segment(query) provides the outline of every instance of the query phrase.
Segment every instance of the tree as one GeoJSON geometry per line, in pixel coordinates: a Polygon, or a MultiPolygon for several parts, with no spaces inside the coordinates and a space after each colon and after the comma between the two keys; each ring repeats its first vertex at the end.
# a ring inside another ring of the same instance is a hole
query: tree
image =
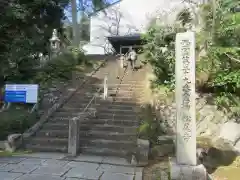
{"type": "MultiPolygon", "coordinates": [[[[240,51],[239,47],[240,41],[240,13],[232,10],[239,6],[239,0],[216,0],[215,3],[210,2],[200,6],[200,17],[202,20],[201,29],[197,29],[196,34],[197,49],[196,68],[196,87],[198,92],[212,94],[214,98],[213,99],[218,107],[225,109],[231,115],[240,116],[240,59],[240,51]]],[[[174,89],[175,69],[175,36],[177,32],[187,31],[183,28],[185,27],[161,25],[152,25],[144,36],[147,43],[144,48],[147,60],[153,67],[154,72],[156,76],[156,80],[154,85],[163,85],[170,90],[174,89]],[[164,46],[168,50],[162,51],[164,46]]],[[[186,20],[189,19],[187,15],[180,19],[186,20]]]]}
{"type": "Polygon", "coordinates": [[[179,20],[181,22],[182,26],[186,26],[185,25],[192,22],[193,18],[191,13],[189,9],[187,8],[185,9],[183,9],[177,16],[177,22],[179,20]]]}
{"type": "Polygon", "coordinates": [[[80,28],[81,26],[80,31],[80,38],[84,41],[89,41],[90,39],[90,21],[86,14],[85,13],[81,19],[81,22],[79,24],[80,28]]]}
{"type": "Polygon", "coordinates": [[[81,18],[84,17],[84,13],[86,6],[84,5],[90,5],[92,10],[95,11],[99,9],[101,9],[105,7],[105,6],[109,4],[109,2],[107,0],[71,0],[72,14],[73,32],[73,42],[74,46],[78,46],[80,42],[80,37],[82,36],[81,34],[81,30],[82,28],[80,26],[80,32],[78,28],[77,15],[77,10],[78,8],[79,9],[80,15],[80,22],[82,21],[81,18]],[[77,7],[77,1],[78,1],[79,7],[79,8],[77,7]]]}
{"type": "Polygon", "coordinates": [[[2,35],[0,39],[0,88],[4,85],[6,81],[14,81],[14,82],[26,80],[35,74],[34,68],[38,63],[38,54],[41,52],[46,54],[49,50],[48,44],[54,28],[58,29],[61,33],[62,29],[62,25],[61,20],[64,19],[64,15],[63,8],[68,4],[68,0],[45,0],[41,1],[35,0],[20,0],[18,1],[6,1],[1,4],[0,18],[1,24],[0,28],[0,32],[2,35]]]}
{"type": "MultiPolygon", "coordinates": [[[[89,41],[90,39],[90,22],[88,17],[84,14],[83,18],[82,18],[80,23],[76,24],[79,26],[77,27],[81,27],[81,31],[79,28],[78,31],[81,36],[80,37],[81,40],[85,41],[89,41]],[[79,32],[80,31],[82,32],[79,32]]],[[[64,29],[65,33],[65,34],[69,40],[73,41],[73,29],[71,25],[66,25],[65,30],[64,29]]]]}

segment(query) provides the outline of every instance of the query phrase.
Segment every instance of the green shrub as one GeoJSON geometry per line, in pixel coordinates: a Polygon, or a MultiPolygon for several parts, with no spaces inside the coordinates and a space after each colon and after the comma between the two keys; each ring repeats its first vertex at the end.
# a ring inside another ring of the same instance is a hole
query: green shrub
{"type": "MultiPolygon", "coordinates": [[[[234,13],[230,11],[232,7],[234,7],[240,2],[237,0],[231,0],[227,2],[223,0],[217,0],[217,6],[216,15],[213,19],[213,13],[211,3],[201,6],[201,18],[204,20],[203,27],[196,35],[197,39],[196,52],[197,56],[196,63],[196,87],[198,91],[205,93],[212,93],[215,98],[215,103],[219,106],[223,106],[223,104],[234,107],[237,106],[236,100],[240,97],[240,58],[240,13],[234,13]]],[[[175,39],[176,33],[185,31],[185,29],[181,26],[173,25],[171,26],[152,24],[149,28],[146,34],[143,35],[143,39],[148,43],[144,47],[145,58],[152,67],[156,77],[155,86],[166,85],[170,90],[174,90],[175,80],[175,39]],[[166,47],[168,51],[162,52],[161,47],[166,47]]],[[[185,17],[183,18],[190,19],[185,17]]]]}
{"type": "Polygon", "coordinates": [[[149,29],[147,33],[143,35],[143,39],[147,42],[144,48],[145,59],[147,60],[146,63],[150,63],[152,67],[155,74],[156,78],[155,82],[153,82],[156,86],[161,85],[163,84],[167,86],[171,89],[174,89],[175,83],[175,37],[176,33],[185,31],[183,30],[185,29],[172,26],[165,26],[154,24],[149,29]],[[161,49],[165,49],[164,51],[161,49]]]}
{"type": "Polygon", "coordinates": [[[31,115],[28,110],[30,109],[28,105],[12,105],[9,110],[0,113],[1,114],[0,125],[0,140],[6,140],[6,137],[11,134],[16,133],[23,133],[26,129],[30,128],[33,124],[35,124],[38,118],[38,116],[37,112],[33,112],[31,115]]]}
{"type": "Polygon", "coordinates": [[[156,118],[154,114],[153,107],[152,109],[151,105],[146,105],[141,108],[141,120],[142,120],[140,125],[138,129],[139,138],[148,140],[150,141],[150,145],[151,147],[155,145],[157,143],[158,139],[159,136],[163,134],[163,132],[161,129],[160,123],[156,118]]]}
{"type": "MultiPolygon", "coordinates": [[[[46,89],[48,92],[48,88],[50,88],[53,82],[70,80],[72,77],[72,72],[76,70],[76,66],[80,64],[86,64],[87,60],[82,51],[73,52],[73,49],[69,48],[58,56],[52,59],[46,63],[43,67],[39,69],[35,69],[33,75],[28,77],[24,82],[21,78],[16,79],[12,79],[12,83],[35,83],[39,84],[41,90],[46,89]]],[[[9,109],[3,112],[0,112],[1,117],[0,122],[0,140],[5,140],[8,135],[14,133],[22,133],[36,123],[39,118],[38,112],[36,112],[29,114],[30,105],[22,104],[13,105],[9,109]]],[[[43,96],[44,98],[44,94],[39,94],[39,100],[40,104],[43,96]]]]}

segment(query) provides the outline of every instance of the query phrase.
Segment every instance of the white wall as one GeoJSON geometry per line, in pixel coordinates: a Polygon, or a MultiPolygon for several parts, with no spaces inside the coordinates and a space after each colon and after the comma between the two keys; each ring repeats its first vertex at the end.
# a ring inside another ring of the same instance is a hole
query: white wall
{"type": "Polygon", "coordinates": [[[87,54],[106,54],[112,52],[112,48],[106,37],[113,35],[124,35],[136,33],[141,33],[145,32],[146,28],[149,24],[150,20],[160,14],[161,14],[161,17],[165,16],[166,22],[170,23],[175,20],[177,14],[183,9],[186,4],[182,3],[182,0],[122,0],[122,1],[105,9],[105,11],[101,11],[91,17],[90,30],[90,43],[83,47],[87,54]]]}

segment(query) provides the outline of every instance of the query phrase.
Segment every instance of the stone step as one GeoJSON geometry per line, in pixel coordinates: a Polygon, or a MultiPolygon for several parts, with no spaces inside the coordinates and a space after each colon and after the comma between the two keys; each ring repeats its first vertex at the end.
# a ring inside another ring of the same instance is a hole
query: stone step
{"type": "Polygon", "coordinates": [[[94,99],[93,101],[90,97],[90,99],[82,99],[82,98],[80,99],[76,98],[68,101],[67,104],[73,104],[78,106],[78,104],[82,104],[83,103],[87,105],[92,100],[91,104],[94,105],[95,105],[95,103],[99,106],[106,104],[111,104],[112,102],[113,101],[117,103],[132,104],[134,104],[135,103],[141,99],[140,97],[138,98],[132,98],[116,97],[109,97],[105,100],[97,98],[96,100],[94,99]]]}
{"type": "Polygon", "coordinates": [[[108,88],[109,95],[110,94],[116,94],[116,92],[118,93],[125,94],[130,93],[128,94],[132,93],[131,94],[136,92],[141,93],[143,93],[143,88],[138,88],[124,87],[110,87],[112,88],[108,88]]]}
{"type": "Polygon", "coordinates": [[[142,97],[136,97],[133,95],[129,93],[130,94],[127,94],[123,95],[125,94],[119,95],[118,93],[116,94],[109,94],[108,98],[109,96],[109,98],[113,98],[117,100],[119,99],[122,100],[134,100],[142,97]]]}
{"type": "Polygon", "coordinates": [[[136,133],[122,133],[110,132],[94,131],[87,131],[83,132],[80,132],[80,137],[84,137],[86,139],[92,140],[97,139],[114,140],[114,141],[129,140],[131,141],[136,139],[136,133]]]}
{"type": "MultiPolygon", "coordinates": [[[[79,142],[80,146],[85,147],[85,146],[92,147],[102,148],[119,149],[128,149],[135,148],[136,146],[135,142],[137,141],[135,139],[129,140],[118,140],[120,141],[112,140],[100,139],[98,138],[92,139],[81,137],[80,136],[79,142]]],[[[68,146],[68,138],[51,138],[37,137],[32,138],[30,145],[39,145],[46,146],[49,144],[51,144],[51,146],[63,147],[63,148],[68,146]]]]}
{"type": "MultiPolygon", "coordinates": [[[[145,86],[146,85],[135,82],[130,82],[132,81],[126,82],[126,81],[119,84],[120,83],[110,83],[109,82],[108,87],[139,87],[144,88],[145,86]]],[[[100,86],[100,87],[104,85],[102,84],[93,84],[91,85],[98,87],[96,86],[100,86]]]]}
{"type": "MultiPolygon", "coordinates": [[[[111,95],[113,92],[113,94],[117,92],[122,93],[133,93],[137,91],[138,92],[144,93],[143,92],[144,89],[139,87],[132,87],[128,86],[130,87],[125,86],[123,87],[119,86],[117,87],[108,87],[108,91],[111,95]]],[[[99,92],[102,93],[104,92],[103,89],[99,92]]]]}
{"type": "MultiPolygon", "coordinates": [[[[136,133],[137,127],[138,126],[121,126],[117,125],[99,124],[90,125],[88,124],[82,124],[80,127],[80,131],[103,131],[125,133],[136,133]]],[[[43,126],[43,130],[47,131],[48,129],[49,133],[51,130],[64,130],[64,129],[68,130],[68,126],[67,124],[59,125],[61,124],[56,125],[48,124],[48,123],[43,126]]]]}
{"type": "Polygon", "coordinates": [[[74,94],[73,98],[72,96],[73,99],[78,98],[79,99],[80,98],[84,99],[89,98],[90,99],[94,96],[99,95],[104,92],[102,91],[97,93],[97,91],[90,92],[89,91],[82,93],[83,94],[79,93],[74,94]]]}
{"type": "Polygon", "coordinates": [[[102,112],[98,112],[97,114],[97,118],[104,119],[120,120],[131,120],[135,121],[139,119],[138,118],[136,114],[137,113],[132,112],[134,113],[128,114],[116,112],[115,113],[109,112],[108,113],[102,112]]]}
{"type": "Polygon", "coordinates": [[[53,124],[68,124],[70,119],[72,118],[66,117],[51,117],[51,119],[49,119],[49,121],[45,124],[50,124],[48,123],[53,124]]]}
{"type": "MultiPolygon", "coordinates": [[[[120,95],[129,94],[133,95],[136,94],[136,91],[133,89],[123,89],[119,88],[121,89],[114,88],[110,88],[112,89],[108,89],[108,93],[111,94],[116,94],[116,93],[120,95]]],[[[140,94],[143,94],[145,92],[142,90],[138,89],[137,93],[140,94]]]]}
{"type": "Polygon", "coordinates": [[[138,91],[143,91],[144,87],[145,86],[136,86],[129,84],[127,85],[120,85],[112,86],[108,86],[108,90],[110,90],[111,92],[111,90],[126,91],[131,91],[135,89],[140,90],[138,91]]]}
{"type": "Polygon", "coordinates": [[[106,131],[110,132],[127,133],[136,133],[137,131],[137,126],[125,126],[109,125],[96,125],[92,126],[86,125],[82,125],[80,128],[80,130],[85,131],[102,131],[106,132],[106,131]]]}
{"type": "MultiPolygon", "coordinates": [[[[132,92],[130,93],[135,93],[131,90],[133,89],[125,89],[127,88],[124,89],[115,87],[113,88],[108,88],[109,95],[110,94],[115,94],[116,92],[120,94],[126,94],[132,92]]],[[[140,92],[143,93],[143,89],[141,90],[139,90],[138,93],[140,92]]]]}
{"type": "Polygon", "coordinates": [[[81,147],[80,150],[82,154],[90,155],[103,156],[110,156],[126,158],[126,157],[129,152],[135,150],[133,149],[129,150],[121,149],[116,149],[104,148],[100,148],[85,146],[86,147],[81,147]]]}
{"type": "Polygon", "coordinates": [[[135,108],[139,106],[134,102],[135,103],[131,102],[126,103],[128,102],[114,102],[110,103],[107,101],[105,101],[100,104],[101,107],[105,107],[111,109],[123,109],[121,110],[125,109],[128,110],[137,109],[135,108]]]}
{"type": "Polygon", "coordinates": [[[102,119],[96,118],[98,119],[93,119],[85,120],[81,123],[92,125],[93,124],[106,124],[111,125],[122,126],[126,126],[130,127],[132,126],[136,126],[140,123],[139,122],[138,120],[132,120],[120,119],[122,120],[114,119],[115,120],[111,119],[102,119]]]}
{"type": "Polygon", "coordinates": [[[33,152],[56,152],[63,153],[67,153],[68,149],[68,146],[61,146],[45,145],[38,145],[30,144],[26,144],[25,147],[25,149],[30,150],[33,152]]]}
{"type": "Polygon", "coordinates": [[[43,129],[46,130],[50,130],[48,131],[52,130],[56,130],[67,129],[69,128],[69,123],[68,122],[70,121],[66,121],[65,124],[62,120],[62,122],[52,123],[47,123],[43,125],[43,129]]]}
{"type": "MultiPolygon", "coordinates": [[[[100,106],[100,105],[96,107],[98,113],[99,112],[114,112],[119,113],[130,114],[135,113],[135,110],[131,108],[132,109],[122,108],[122,110],[120,106],[120,108],[111,107],[110,105],[110,107],[100,106]]],[[[61,108],[56,112],[65,112],[74,113],[81,112],[85,109],[83,108],[69,107],[65,107],[65,106],[61,108]]]]}
{"type": "MultiPolygon", "coordinates": [[[[89,103],[89,101],[87,102],[82,103],[84,102],[68,102],[65,104],[64,105],[62,108],[85,108],[89,103]]],[[[98,106],[100,106],[100,104],[95,104],[98,106]]]]}
{"type": "MultiPolygon", "coordinates": [[[[129,137],[131,139],[135,137],[136,137],[136,130],[134,127],[134,131],[128,131],[130,132],[124,131],[119,131],[115,132],[111,131],[106,131],[93,129],[87,130],[81,130],[80,133],[81,134],[80,137],[97,138],[108,139],[115,140],[113,139],[119,140],[123,140],[128,138],[129,137]]],[[[36,137],[62,138],[68,138],[69,131],[67,130],[69,129],[42,129],[36,133],[36,137]]]]}
{"type": "Polygon", "coordinates": [[[109,140],[101,139],[97,139],[91,140],[83,138],[80,138],[80,146],[83,147],[95,147],[99,149],[103,149],[108,148],[113,150],[126,149],[131,149],[136,147],[136,145],[134,141],[126,141],[128,140],[122,141],[109,140]]]}
{"type": "MultiPolygon", "coordinates": [[[[118,125],[131,126],[135,126],[139,124],[139,121],[135,120],[134,121],[130,120],[126,120],[124,119],[120,120],[106,119],[92,118],[94,119],[87,119],[81,120],[81,124],[85,124],[90,126],[93,125],[102,125],[106,124],[111,125],[118,125]]],[[[59,128],[65,128],[69,123],[69,119],[67,118],[61,119],[57,118],[53,118],[44,125],[51,126],[59,126],[59,128]]]]}
{"type": "Polygon", "coordinates": [[[128,98],[116,97],[113,97],[112,99],[114,102],[123,103],[121,102],[126,103],[137,103],[135,102],[139,100],[137,99],[130,98],[132,99],[128,98]]]}
{"type": "Polygon", "coordinates": [[[88,84],[87,86],[87,84],[83,87],[81,88],[83,89],[79,89],[79,90],[75,92],[74,96],[78,95],[82,94],[80,95],[86,94],[84,95],[90,96],[90,95],[95,93],[99,88],[99,87],[91,85],[92,84],[88,84]]]}
{"type": "MultiPolygon", "coordinates": [[[[109,106],[107,107],[111,106],[116,108],[123,107],[135,107],[139,105],[135,102],[115,102],[111,103],[113,102],[108,100],[102,100],[104,101],[99,102],[101,101],[97,101],[97,106],[106,106],[104,107],[109,106]]],[[[68,102],[63,106],[66,107],[81,107],[85,108],[88,104],[89,102],[86,103],[85,101],[82,105],[82,102],[68,102]]]]}
{"type": "Polygon", "coordinates": [[[137,95],[130,93],[132,92],[126,93],[117,93],[113,92],[115,93],[109,93],[108,91],[108,98],[112,98],[123,99],[140,99],[144,96],[140,95],[139,95],[135,96],[137,95]]]}
{"type": "Polygon", "coordinates": [[[53,146],[60,146],[58,147],[62,146],[63,147],[68,146],[68,138],[54,138],[46,137],[48,138],[44,137],[33,137],[31,140],[30,144],[35,145],[42,145],[47,146],[45,145],[51,144],[53,146]]]}
{"type": "Polygon", "coordinates": [[[68,129],[63,129],[59,130],[61,129],[55,130],[50,130],[42,129],[36,133],[36,137],[45,137],[60,138],[68,138],[68,133],[69,135],[68,129]]]}
{"type": "MultiPolygon", "coordinates": [[[[97,112],[97,118],[104,119],[110,119],[123,120],[121,119],[130,120],[137,120],[138,118],[135,112],[133,110],[132,113],[124,113],[120,111],[115,111],[117,112],[111,111],[106,112],[99,111],[101,112],[97,112]]],[[[61,112],[59,111],[54,114],[54,118],[55,117],[60,119],[63,118],[67,119],[66,118],[70,119],[74,117],[77,117],[81,115],[82,111],[76,112],[61,112]]]]}
{"type": "MultiPolygon", "coordinates": [[[[114,105],[119,106],[125,106],[129,107],[132,106],[136,106],[137,104],[136,100],[128,101],[121,100],[113,101],[113,98],[109,98],[106,100],[97,100],[96,102],[96,106],[110,106],[114,105]]],[[[72,101],[68,101],[64,106],[69,107],[85,107],[89,104],[90,100],[89,98],[89,101],[79,101],[81,100],[77,101],[77,100],[72,101]],[[83,104],[85,105],[82,105],[83,104]]],[[[93,106],[95,106],[95,102],[93,100],[91,104],[93,106]]]]}
{"type": "MultiPolygon", "coordinates": [[[[77,104],[75,103],[83,104],[81,103],[87,104],[91,101],[89,100],[92,100],[93,96],[89,98],[90,97],[84,97],[84,94],[83,97],[74,97],[70,99],[67,103],[70,104],[68,103],[72,103],[77,104]]],[[[96,99],[98,102],[99,104],[101,101],[101,99],[100,98],[96,98],[96,99]]]]}

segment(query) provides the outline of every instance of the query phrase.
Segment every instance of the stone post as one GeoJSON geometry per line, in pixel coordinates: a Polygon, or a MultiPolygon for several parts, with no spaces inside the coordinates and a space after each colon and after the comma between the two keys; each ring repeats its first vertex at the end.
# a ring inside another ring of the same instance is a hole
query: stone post
{"type": "Polygon", "coordinates": [[[185,33],[181,33],[177,34],[176,39],[176,73],[175,71],[176,79],[176,95],[177,117],[177,149],[177,162],[180,164],[196,165],[196,126],[195,103],[195,34],[192,32],[187,32],[185,33]]]}
{"type": "Polygon", "coordinates": [[[124,68],[124,56],[122,55],[120,55],[120,68],[124,68]]]}
{"type": "Polygon", "coordinates": [[[176,134],[176,161],[171,161],[171,179],[181,179],[188,180],[192,179],[205,180],[206,178],[206,171],[203,165],[197,166],[196,149],[196,124],[195,101],[195,63],[196,59],[195,54],[195,33],[190,31],[183,33],[178,33],[176,36],[176,66],[175,70],[176,82],[175,93],[177,114],[176,115],[177,119],[176,134]]]}
{"type": "Polygon", "coordinates": [[[105,75],[104,80],[104,95],[103,96],[105,101],[107,99],[108,95],[108,79],[107,75],[105,75]]]}
{"type": "Polygon", "coordinates": [[[68,154],[72,156],[76,156],[78,152],[79,148],[79,130],[80,122],[78,117],[75,117],[69,120],[69,128],[68,145],[68,154]]]}

